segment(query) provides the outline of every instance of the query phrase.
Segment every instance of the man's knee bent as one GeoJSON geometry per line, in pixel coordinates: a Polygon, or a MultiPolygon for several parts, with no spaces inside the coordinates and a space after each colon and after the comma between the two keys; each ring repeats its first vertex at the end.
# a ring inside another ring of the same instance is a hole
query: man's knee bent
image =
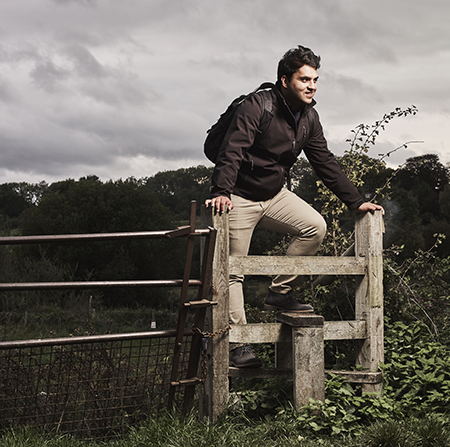
{"type": "Polygon", "coordinates": [[[309,222],[309,227],[300,234],[299,235],[300,237],[318,241],[320,243],[321,243],[326,234],[327,228],[326,222],[320,214],[318,214],[316,219],[309,222]]]}
{"type": "Polygon", "coordinates": [[[318,218],[317,231],[317,237],[320,238],[320,242],[324,239],[327,229],[327,225],[325,220],[324,220],[322,216],[321,215],[319,220],[318,218]]]}

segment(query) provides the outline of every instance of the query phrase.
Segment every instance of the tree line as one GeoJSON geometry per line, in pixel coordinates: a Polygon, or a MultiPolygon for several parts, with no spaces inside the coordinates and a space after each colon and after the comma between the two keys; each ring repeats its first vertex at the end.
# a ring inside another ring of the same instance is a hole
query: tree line
{"type": "MultiPolygon", "coordinates": [[[[69,179],[50,184],[6,183],[0,185],[0,231],[2,236],[166,230],[185,224],[188,218],[190,200],[196,200],[200,207],[209,195],[212,167],[197,166],[175,170],[159,172],[149,178],[102,181],[97,176],[87,176],[77,180],[69,179]]],[[[399,265],[409,259],[419,250],[425,251],[435,243],[436,235],[450,233],[450,169],[441,162],[435,153],[410,158],[398,169],[389,168],[385,163],[364,155],[358,157],[363,177],[357,186],[366,200],[376,199],[387,210],[385,247],[397,246],[396,261],[399,265]]],[[[183,241],[153,241],[147,242],[108,242],[104,243],[15,246],[2,246],[0,280],[4,282],[49,280],[85,280],[160,279],[181,277],[184,264],[183,241]],[[57,279],[49,277],[57,272],[57,279]]],[[[331,229],[336,215],[341,234],[351,234],[354,218],[350,211],[335,212],[340,205],[332,199],[328,204],[320,182],[306,159],[300,158],[293,168],[289,181],[291,189],[318,210],[323,212],[331,229]]],[[[258,229],[252,241],[251,254],[274,253],[283,246],[278,234],[258,229]]],[[[149,301],[145,291],[128,292],[125,303],[122,292],[118,291],[101,296],[106,305],[123,305],[149,301]]],[[[440,258],[450,258],[450,242],[442,237],[434,252],[440,258]]],[[[152,305],[168,305],[162,294],[152,294],[152,305]]],[[[338,160],[344,167],[352,155],[346,154],[338,160]]],[[[325,243],[321,254],[336,254],[325,243]]]]}
{"type": "MultiPolygon", "coordinates": [[[[185,223],[188,218],[190,201],[195,199],[200,207],[208,197],[212,167],[198,166],[170,171],[164,171],[147,178],[110,181],[103,182],[96,176],[83,177],[78,180],[69,179],[49,184],[44,182],[33,184],[24,182],[0,184],[0,232],[1,236],[132,231],[147,231],[169,229],[185,223]]],[[[450,229],[450,168],[441,163],[436,153],[409,158],[399,169],[392,169],[377,160],[364,156],[363,163],[378,167],[366,174],[359,189],[365,200],[371,200],[381,186],[390,183],[384,198],[377,200],[387,210],[385,246],[393,244],[403,246],[402,257],[411,257],[417,249],[425,249],[433,244],[435,233],[448,234],[450,229]]],[[[110,254],[111,246],[95,255],[65,247],[50,251],[52,257],[60,261],[77,263],[80,274],[96,270],[101,277],[105,276],[107,271],[115,272],[140,271],[143,255],[130,249],[126,257],[136,257],[138,264],[123,258],[120,262],[110,254]]],[[[289,180],[291,189],[319,211],[323,208],[319,191],[320,182],[306,159],[300,158],[293,168],[289,180]]],[[[260,253],[273,249],[270,245],[279,242],[279,236],[261,233],[256,235],[252,245],[252,253],[260,253]]],[[[151,263],[151,270],[157,277],[170,270],[174,261],[169,257],[167,266],[151,263]]],[[[344,212],[340,218],[340,224],[344,231],[352,228],[353,220],[351,212],[344,212]]],[[[444,241],[438,248],[439,256],[445,257],[450,256],[450,241],[444,241]]],[[[34,248],[26,251],[27,255],[38,255],[34,248]]]]}

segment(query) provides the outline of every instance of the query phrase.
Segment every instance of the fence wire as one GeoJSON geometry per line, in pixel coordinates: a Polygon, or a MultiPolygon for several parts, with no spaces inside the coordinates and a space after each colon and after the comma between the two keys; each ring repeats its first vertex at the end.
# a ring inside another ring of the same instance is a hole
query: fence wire
{"type": "MultiPolygon", "coordinates": [[[[0,426],[1,430],[26,426],[33,427],[43,432],[70,434],[87,439],[109,438],[126,432],[128,427],[157,414],[161,410],[167,407],[174,345],[176,331],[162,331],[141,333],[8,342],[0,342],[0,426]]],[[[192,333],[187,331],[183,340],[178,377],[185,378],[192,333]]],[[[176,390],[173,406],[177,409],[182,405],[184,390],[180,388],[176,390]]]]}

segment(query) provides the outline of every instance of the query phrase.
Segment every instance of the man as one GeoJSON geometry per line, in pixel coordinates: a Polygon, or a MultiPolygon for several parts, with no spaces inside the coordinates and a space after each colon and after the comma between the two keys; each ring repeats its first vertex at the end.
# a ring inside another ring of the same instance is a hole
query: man
{"type": "MultiPolygon", "coordinates": [[[[326,224],[322,216],[298,196],[287,189],[285,185],[289,170],[303,151],[319,177],[350,209],[362,212],[382,210],[380,206],[364,201],[356,189],[343,172],[332,154],[328,149],[314,101],[318,78],[317,71],[320,66],[320,58],[308,48],[299,46],[288,51],[279,62],[276,85],[268,93],[272,102],[273,116],[267,129],[262,135],[259,127],[264,107],[263,92],[249,96],[239,107],[227,132],[218,156],[212,178],[211,198],[204,203],[219,212],[229,211],[230,256],[247,255],[254,227],[258,224],[275,231],[292,234],[293,238],[287,250],[289,256],[300,256],[315,255],[326,233],[326,224]]],[[[312,306],[299,303],[293,298],[291,290],[299,281],[298,276],[280,275],[273,279],[265,301],[265,308],[295,312],[313,312],[312,306]]],[[[231,324],[246,324],[243,291],[243,276],[230,275],[229,304],[230,320],[231,324]]],[[[233,349],[229,364],[238,367],[261,367],[261,361],[256,358],[247,344],[233,349]]]]}

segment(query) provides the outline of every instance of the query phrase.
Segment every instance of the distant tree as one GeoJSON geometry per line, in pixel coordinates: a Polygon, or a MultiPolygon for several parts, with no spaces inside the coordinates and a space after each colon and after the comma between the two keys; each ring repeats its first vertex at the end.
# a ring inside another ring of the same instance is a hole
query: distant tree
{"type": "Polygon", "coordinates": [[[189,203],[193,200],[197,201],[198,211],[201,205],[209,197],[210,185],[210,179],[212,174],[213,168],[200,165],[196,167],[184,168],[173,171],[166,171],[160,172],[147,179],[146,183],[146,187],[160,199],[161,203],[182,219],[185,220],[189,218],[189,203]]]}
{"type": "MultiPolygon", "coordinates": [[[[28,209],[22,216],[21,232],[25,235],[50,234],[97,233],[169,230],[177,226],[172,213],[160,203],[157,197],[146,188],[143,182],[132,178],[102,183],[95,175],[74,181],[70,179],[52,184],[43,195],[37,206],[28,209]]],[[[55,244],[44,246],[27,246],[22,253],[37,258],[51,259],[55,264],[76,266],[73,279],[83,280],[88,278],[94,280],[133,279],[156,279],[180,277],[184,263],[184,259],[177,241],[158,240],[150,240],[67,244],[55,244]]],[[[125,294],[121,291],[108,293],[108,302],[113,303],[120,301],[125,294]]],[[[127,299],[142,297],[145,293],[137,292],[133,295],[127,292],[127,299]]]]}
{"type": "MultiPolygon", "coordinates": [[[[406,259],[413,256],[415,251],[420,249],[424,250],[433,242],[436,233],[447,233],[449,228],[449,221],[448,208],[446,200],[449,188],[449,169],[442,164],[437,154],[427,154],[407,159],[403,166],[398,169],[392,181],[391,207],[396,212],[389,215],[388,225],[392,225],[388,231],[389,239],[404,247],[400,257],[406,259]]],[[[441,256],[450,256],[450,241],[444,240],[435,251],[441,256]]]]}
{"type": "Polygon", "coordinates": [[[19,183],[6,183],[0,185],[0,213],[5,216],[12,218],[18,217],[29,205],[28,201],[23,196],[19,194],[18,189],[19,183]]]}
{"type": "Polygon", "coordinates": [[[449,169],[440,162],[437,154],[427,154],[407,159],[405,163],[396,176],[396,182],[398,186],[406,190],[411,190],[418,181],[426,183],[434,190],[439,191],[443,191],[445,187],[449,184],[450,173],[449,169]]]}
{"type": "Polygon", "coordinates": [[[36,204],[45,188],[47,185],[43,182],[36,184],[30,184],[23,182],[19,183],[15,182],[5,183],[0,185],[0,230],[1,234],[8,236],[16,231],[21,213],[30,207],[36,204]]]}

